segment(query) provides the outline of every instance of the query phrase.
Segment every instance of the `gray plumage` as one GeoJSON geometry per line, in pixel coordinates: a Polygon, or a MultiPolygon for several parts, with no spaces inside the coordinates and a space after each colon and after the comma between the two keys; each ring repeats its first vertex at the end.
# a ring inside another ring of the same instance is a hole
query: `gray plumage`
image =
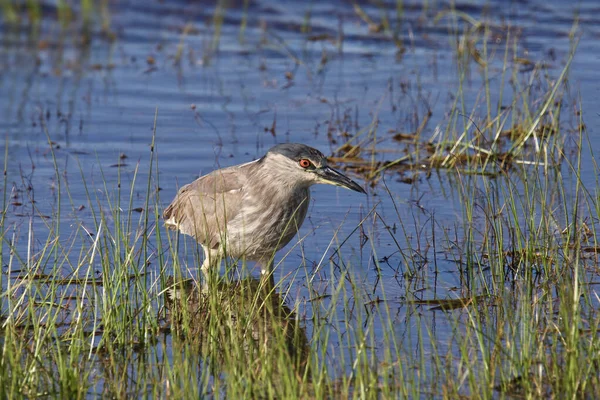
{"type": "Polygon", "coordinates": [[[181,188],[173,201],[163,212],[166,227],[191,236],[202,245],[205,257],[202,268],[205,274],[211,265],[217,265],[224,255],[255,261],[260,264],[263,275],[270,272],[274,254],[293,239],[306,217],[310,198],[310,186],[317,183],[326,183],[340,186],[364,193],[360,186],[345,176],[327,166],[327,159],[322,153],[315,149],[302,144],[281,144],[270,149],[265,156],[255,161],[214,171],[181,188]]]}

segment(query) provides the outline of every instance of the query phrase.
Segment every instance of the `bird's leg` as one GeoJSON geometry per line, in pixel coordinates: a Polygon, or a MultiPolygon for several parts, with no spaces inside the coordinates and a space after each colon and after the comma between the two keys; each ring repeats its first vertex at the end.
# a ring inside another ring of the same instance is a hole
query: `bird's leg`
{"type": "Polygon", "coordinates": [[[257,262],[260,266],[261,270],[261,279],[267,284],[269,289],[274,289],[275,285],[273,273],[273,266],[274,262],[273,257],[269,257],[261,259],[257,262]]]}
{"type": "Polygon", "coordinates": [[[204,278],[203,289],[208,288],[212,282],[216,281],[216,277],[218,276],[218,267],[220,263],[220,257],[218,252],[207,248],[202,246],[204,254],[204,260],[201,266],[201,271],[204,278]]]}
{"type": "Polygon", "coordinates": [[[202,285],[203,289],[208,287],[207,283],[210,279],[209,273],[210,269],[210,260],[205,251],[205,255],[204,260],[201,266],[201,270],[204,280],[203,278],[203,283],[202,285]]]}

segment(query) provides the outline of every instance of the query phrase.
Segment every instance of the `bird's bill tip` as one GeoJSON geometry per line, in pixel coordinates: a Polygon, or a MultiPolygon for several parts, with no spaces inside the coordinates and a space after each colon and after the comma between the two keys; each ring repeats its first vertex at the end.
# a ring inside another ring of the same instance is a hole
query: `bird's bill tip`
{"type": "Polygon", "coordinates": [[[334,169],[327,166],[316,170],[322,182],[328,184],[339,186],[355,191],[366,194],[366,191],[358,184],[343,174],[339,172],[334,169]]]}

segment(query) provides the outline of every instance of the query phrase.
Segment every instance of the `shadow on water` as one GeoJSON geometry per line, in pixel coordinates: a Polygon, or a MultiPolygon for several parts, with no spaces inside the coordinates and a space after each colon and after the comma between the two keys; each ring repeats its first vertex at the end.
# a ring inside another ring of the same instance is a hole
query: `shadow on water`
{"type": "Polygon", "coordinates": [[[285,392],[286,380],[293,379],[306,384],[309,376],[309,344],[305,330],[294,311],[287,306],[284,298],[267,284],[259,279],[250,277],[234,281],[220,281],[211,290],[192,279],[177,281],[172,276],[166,281],[165,296],[165,304],[174,334],[199,351],[200,357],[207,361],[211,375],[229,374],[242,377],[253,389],[253,395],[259,396],[274,392],[282,396],[285,392]]]}

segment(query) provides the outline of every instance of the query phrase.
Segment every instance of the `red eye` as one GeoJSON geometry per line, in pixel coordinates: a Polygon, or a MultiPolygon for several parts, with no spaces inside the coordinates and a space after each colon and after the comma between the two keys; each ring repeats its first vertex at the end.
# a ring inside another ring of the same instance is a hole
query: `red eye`
{"type": "Polygon", "coordinates": [[[311,162],[307,159],[302,159],[299,161],[299,165],[303,168],[308,168],[311,164],[311,162]]]}

